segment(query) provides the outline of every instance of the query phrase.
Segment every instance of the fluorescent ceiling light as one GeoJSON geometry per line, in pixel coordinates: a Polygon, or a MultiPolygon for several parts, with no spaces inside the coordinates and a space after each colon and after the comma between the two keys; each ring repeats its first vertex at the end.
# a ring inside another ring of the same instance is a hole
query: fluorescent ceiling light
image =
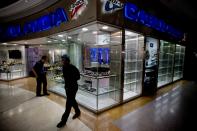
{"type": "Polygon", "coordinates": [[[68,39],[72,39],[72,37],[70,36],[68,36],[68,39]]]}
{"type": "Polygon", "coordinates": [[[18,44],[13,44],[16,46],[18,44]]]}
{"type": "Polygon", "coordinates": [[[138,38],[133,38],[129,39],[124,40],[126,41],[131,41],[138,40],[138,38]]]}
{"type": "Polygon", "coordinates": [[[82,31],[88,31],[88,28],[82,28],[82,31]]]}
{"type": "Polygon", "coordinates": [[[60,40],[64,42],[67,40],[62,39],[64,40],[60,40]]]}
{"type": "Polygon", "coordinates": [[[123,36],[117,35],[119,36],[114,36],[119,38],[123,36]]]}
{"type": "Polygon", "coordinates": [[[134,36],[138,34],[128,31],[126,31],[125,34],[129,36],[134,36]]]}
{"type": "Polygon", "coordinates": [[[81,41],[81,39],[76,39],[79,41],[81,41]]]}
{"type": "Polygon", "coordinates": [[[46,42],[51,43],[53,41],[48,41],[46,42]]]}
{"type": "Polygon", "coordinates": [[[98,32],[97,31],[93,31],[92,34],[97,34],[98,32]]]}
{"type": "Polygon", "coordinates": [[[107,30],[109,27],[108,26],[104,26],[101,28],[107,30]]]}
{"type": "Polygon", "coordinates": [[[7,45],[7,43],[2,43],[3,45],[7,45]]]}
{"type": "Polygon", "coordinates": [[[28,44],[28,42],[23,42],[26,44],[28,44]]]}
{"type": "Polygon", "coordinates": [[[54,40],[56,42],[59,40],[54,40]]]}
{"type": "Polygon", "coordinates": [[[58,35],[58,37],[63,37],[63,35],[58,35]]]}

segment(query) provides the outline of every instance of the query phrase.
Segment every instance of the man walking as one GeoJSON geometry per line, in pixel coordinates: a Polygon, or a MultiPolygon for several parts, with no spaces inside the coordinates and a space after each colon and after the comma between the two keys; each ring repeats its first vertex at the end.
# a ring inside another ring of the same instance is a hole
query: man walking
{"type": "Polygon", "coordinates": [[[66,105],[66,109],[63,115],[61,120],[57,125],[58,129],[59,128],[63,127],[66,123],[70,113],[72,107],[73,107],[75,111],[75,115],[73,116],[73,120],[74,119],[80,116],[81,113],[80,112],[77,101],[75,99],[76,94],[78,89],[78,85],[77,82],[80,78],[80,74],[79,71],[74,65],[70,64],[70,60],[68,56],[67,55],[63,55],[62,57],[63,69],[63,75],[65,82],[65,88],[67,99],[66,105]]]}
{"type": "Polygon", "coordinates": [[[36,78],[37,84],[36,92],[36,96],[40,97],[41,95],[42,97],[41,92],[41,87],[43,83],[43,95],[49,95],[49,93],[47,93],[47,86],[46,71],[44,69],[44,64],[47,60],[47,56],[42,56],[41,60],[37,62],[36,63],[33,68],[32,70],[36,78]]]}

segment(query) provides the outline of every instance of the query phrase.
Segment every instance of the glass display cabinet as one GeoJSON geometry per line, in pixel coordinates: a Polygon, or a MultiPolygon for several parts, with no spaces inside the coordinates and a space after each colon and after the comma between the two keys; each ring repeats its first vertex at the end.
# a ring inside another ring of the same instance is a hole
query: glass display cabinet
{"type": "Polygon", "coordinates": [[[161,40],[160,43],[159,61],[159,63],[158,78],[158,82],[157,87],[160,87],[167,84],[171,83],[173,80],[173,76],[174,60],[175,44],[165,41],[161,40]]]}
{"type": "Polygon", "coordinates": [[[0,79],[5,80],[11,80],[24,77],[26,73],[25,70],[25,65],[21,63],[13,63],[15,64],[0,65],[0,79]]]}
{"type": "Polygon", "coordinates": [[[177,44],[176,47],[175,55],[174,70],[174,74],[173,81],[175,81],[181,79],[183,76],[184,60],[185,56],[185,47],[177,44]]]}
{"type": "Polygon", "coordinates": [[[129,31],[125,31],[125,58],[124,77],[124,90],[123,99],[124,101],[132,98],[141,94],[142,88],[142,82],[143,64],[143,58],[144,42],[144,38],[142,35],[129,31]]]}
{"type": "Polygon", "coordinates": [[[27,73],[26,72],[26,61],[25,52],[25,48],[24,46],[6,45],[1,45],[0,48],[0,79],[8,81],[17,79],[25,77],[27,73]]]}
{"type": "MultiPolygon", "coordinates": [[[[76,66],[79,70],[81,76],[78,82],[79,88],[78,92],[76,96],[77,101],[82,105],[95,112],[101,111],[112,106],[120,103],[121,99],[121,75],[121,62],[122,32],[120,29],[116,28],[106,25],[96,23],[94,24],[90,24],[86,26],[58,34],[54,35],[48,37],[52,43],[56,41],[60,44],[64,45],[65,53],[69,55],[72,64],[76,66]]],[[[48,73],[49,78],[57,83],[55,87],[54,84],[49,90],[53,92],[57,93],[66,97],[64,89],[64,82],[62,77],[61,64],[57,62],[57,64],[51,64],[48,73]]],[[[54,57],[55,59],[58,54],[51,51],[49,55],[54,57]]],[[[60,51],[60,57],[62,54],[60,51]]]]}

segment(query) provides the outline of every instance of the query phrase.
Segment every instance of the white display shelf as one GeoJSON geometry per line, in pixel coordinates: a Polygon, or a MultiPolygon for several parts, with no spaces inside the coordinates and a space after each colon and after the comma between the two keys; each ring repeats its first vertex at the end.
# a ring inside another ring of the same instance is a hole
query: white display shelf
{"type": "Polygon", "coordinates": [[[161,41],[159,58],[159,65],[158,82],[157,86],[160,87],[169,83],[173,81],[173,72],[174,64],[173,66],[175,53],[174,49],[175,51],[175,44],[170,43],[163,41],[161,41]],[[166,66],[163,65],[168,65],[166,66]]]}
{"type": "Polygon", "coordinates": [[[124,74],[136,73],[141,72],[143,71],[141,70],[134,70],[132,71],[125,71],[124,74]]]}
{"type": "Polygon", "coordinates": [[[167,75],[165,76],[169,75],[173,75],[170,73],[166,73],[168,74],[160,74],[157,76],[161,77],[167,75]]]}
{"type": "Polygon", "coordinates": [[[124,92],[123,96],[123,100],[131,99],[132,98],[137,96],[138,95],[140,94],[138,93],[136,93],[132,91],[127,91],[129,92],[124,92]]]}
{"type": "MultiPolygon", "coordinates": [[[[97,98],[96,96],[84,91],[80,90],[79,89],[76,96],[76,100],[82,105],[90,108],[94,110],[97,110],[97,98]]],[[[99,97],[98,102],[98,110],[109,107],[109,105],[117,104],[118,102],[108,96],[108,94],[104,94],[106,95],[102,95],[102,97],[99,97]]],[[[49,91],[56,93],[65,97],[66,97],[65,89],[61,86],[57,85],[59,86],[54,87],[49,89],[49,91]]]]}
{"type": "Polygon", "coordinates": [[[138,80],[136,80],[129,82],[125,82],[124,85],[132,84],[138,82],[138,80]]]}
{"type": "Polygon", "coordinates": [[[175,65],[175,67],[179,67],[184,65],[175,65]]]}
{"type": "Polygon", "coordinates": [[[80,75],[86,77],[96,79],[101,79],[106,78],[115,77],[117,75],[113,75],[99,76],[93,76],[87,75],[83,73],[80,73],[80,75]]]}
{"type": "Polygon", "coordinates": [[[142,60],[125,60],[125,62],[142,62],[142,60]]]}
{"type": "Polygon", "coordinates": [[[173,73],[182,73],[182,71],[176,71],[173,73]]]}
{"type": "Polygon", "coordinates": [[[161,69],[172,68],[171,66],[165,66],[167,67],[163,66],[158,68],[161,69]]]}
{"type": "Polygon", "coordinates": [[[185,55],[185,53],[179,52],[174,52],[177,54],[185,55]]]}
{"type": "Polygon", "coordinates": [[[180,45],[176,45],[176,49],[175,54],[176,52],[175,58],[174,73],[173,81],[175,81],[182,78],[183,76],[183,71],[184,61],[185,51],[185,47],[180,45]],[[177,70],[177,66],[179,69],[181,67],[182,68],[181,72],[178,68],[177,70]],[[181,62],[183,63],[180,63],[181,62]]]}

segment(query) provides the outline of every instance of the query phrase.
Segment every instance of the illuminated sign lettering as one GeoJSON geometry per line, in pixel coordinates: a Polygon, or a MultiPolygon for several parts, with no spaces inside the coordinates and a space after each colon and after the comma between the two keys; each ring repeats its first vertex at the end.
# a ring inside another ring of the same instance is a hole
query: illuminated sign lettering
{"type": "Polygon", "coordinates": [[[86,0],[76,0],[76,2],[72,4],[70,9],[71,15],[71,19],[77,19],[80,14],[81,16],[81,14],[85,9],[88,3],[88,1],[86,0]]]}
{"type": "Polygon", "coordinates": [[[118,0],[102,0],[103,2],[103,13],[112,13],[123,8],[124,6],[125,5],[118,0]]]}
{"type": "Polygon", "coordinates": [[[57,8],[56,11],[40,17],[37,19],[31,21],[25,22],[23,26],[19,25],[9,26],[7,27],[6,32],[7,37],[14,37],[26,35],[26,34],[38,32],[48,30],[53,27],[58,26],[62,23],[68,21],[68,18],[64,9],[62,8],[57,8]]]}
{"type": "Polygon", "coordinates": [[[172,36],[178,39],[181,39],[183,37],[183,33],[177,30],[171,26],[167,24],[163,21],[159,19],[154,16],[150,15],[150,14],[145,12],[145,11],[140,9],[135,5],[128,2],[126,4],[125,2],[124,11],[124,17],[135,22],[140,23],[146,26],[154,29],[158,31],[167,33],[172,36]]]}

